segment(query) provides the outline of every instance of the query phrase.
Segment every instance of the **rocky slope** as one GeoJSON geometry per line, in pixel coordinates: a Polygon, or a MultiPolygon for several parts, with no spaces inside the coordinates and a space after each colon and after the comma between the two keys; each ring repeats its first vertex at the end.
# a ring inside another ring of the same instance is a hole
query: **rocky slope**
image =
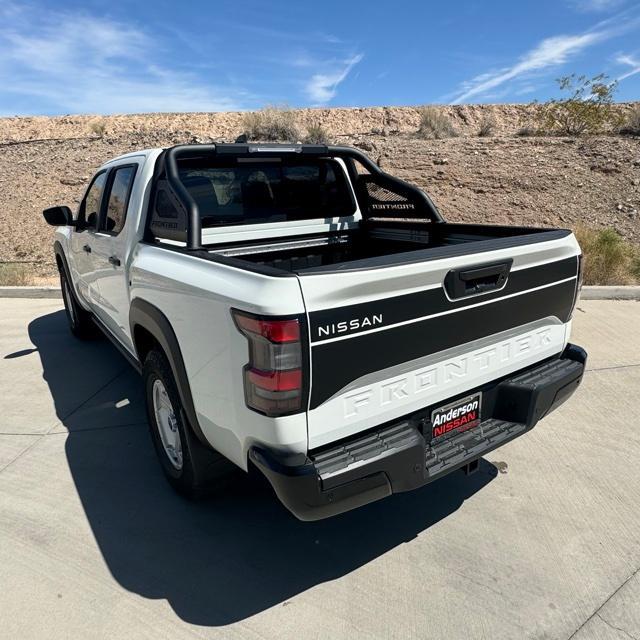
{"type": "MultiPolygon", "coordinates": [[[[315,109],[298,111],[296,116],[302,129],[311,124],[321,123],[336,143],[357,145],[380,162],[384,169],[427,189],[447,220],[571,227],[580,225],[615,228],[625,237],[640,244],[640,139],[611,136],[576,138],[521,138],[514,135],[527,119],[526,107],[519,105],[444,107],[461,136],[444,140],[422,140],[415,134],[420,119],[416,108],[315,109]],[[496,123],[492,137],[477,136],[480,124],[487,115],[496,123]]],[[[92,173],[104,160],[131,150],[187,142],[232,141],[243,129],[242,113],[159,114],[99,117],[88,116],[0,118],[0,262],[26,262],[36,276],[49,277],[54,273],[51,250],[52,230],[42,221],[41,209],[52,204],[75,204],[92,173]]]]}

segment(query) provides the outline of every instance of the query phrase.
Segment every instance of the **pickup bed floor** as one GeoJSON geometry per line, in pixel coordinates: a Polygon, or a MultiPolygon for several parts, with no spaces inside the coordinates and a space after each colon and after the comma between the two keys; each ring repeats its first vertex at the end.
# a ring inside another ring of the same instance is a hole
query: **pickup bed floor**
{"type": "Polygon", "coordinates": [[[219,248],[214,252],[243,261],[272,268],[291,273],[302,273],[320,268],[359,262],[373,261],[386,257],[415,252],[493,240],[498,240],[553,232],[541,229],[479,225],[464,225],[441,223],[393,222],[369,222],[358,229],[345,232],[330,233],[294,240],[290,238],[241,246],[231,246],[219,248]]]}

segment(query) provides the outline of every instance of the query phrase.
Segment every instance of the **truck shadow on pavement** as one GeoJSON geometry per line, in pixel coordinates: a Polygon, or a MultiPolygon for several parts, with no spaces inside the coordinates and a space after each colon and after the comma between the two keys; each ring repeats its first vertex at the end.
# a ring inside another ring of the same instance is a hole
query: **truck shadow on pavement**
{"type": "Polygon", "coordinates": [[[192,503],[175,495],[163,478],[146,427],[141,380],[107,339],[81,343],[69,334],[63,310],[35,319],[29,326],[29,335],[40,354],[44,377],[50,389],[59,419],[70,432],[65,444],[69,467],[95,540],[114,578],[122,587],[145,598],[166,599],[179,617],[192,624],[218,626],[239,621],[271,607],[287,605],[289,599],[319,584],[344,576],[423,532],[458,509],[470,497],[497,477],[497,468],[483,460],[478,473],[467,478],[460,472],[416,491],[395,496],[344,515],[316,523],[300,523],[282,507],[266,482],[239,472],[238,481],[219,494],[192,503]]]}

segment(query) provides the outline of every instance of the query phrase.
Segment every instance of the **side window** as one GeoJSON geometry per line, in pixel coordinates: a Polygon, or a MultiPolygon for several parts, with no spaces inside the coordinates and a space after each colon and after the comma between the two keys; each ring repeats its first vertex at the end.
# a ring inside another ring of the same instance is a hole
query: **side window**
{"type": "Polygon", "coordinates": [[[115,169],[113,175],[107,201],[106,216],[103,224],[101,230],[117,235],[122,229],[125,222],[129,197],[135,171],[135,166],[128,166],[115,169]]]}
{"type": "Polygon", "coordinates": [[[87,228],[96,229],[98,224],[103,192],[107,175],[106,171],[95,176],[91,185],[80,206],[78,217],[80,221],[86,224],[87,228]]]}

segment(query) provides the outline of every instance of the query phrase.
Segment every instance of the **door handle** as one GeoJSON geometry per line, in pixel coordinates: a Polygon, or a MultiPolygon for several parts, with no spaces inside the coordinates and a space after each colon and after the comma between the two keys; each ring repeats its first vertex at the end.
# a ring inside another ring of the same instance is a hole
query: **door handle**
{"type": "Polygon", "coordinates": [[[121,265],[121,263],[120,259],[115,256],[110,256],[108,259],[108,260],[113,266],[117,267],[121,265]]]}
{"type": "Polygon", "coordinates": [[[445,289],[450,299],[455,300],[468,296],[500,289],[505,285],[510,272],[513,260],[509,259],[499,263],[481,265],[462,270],[453,270],[448,272],[444,281],[445,289]]]}
{"type": "Polygon", "coordinates": [[[88,244],[86,244],[81,248],[83,248],[83,252],[84,251],[87,253],[91,253],[92,249],[91,248],[88,244]]]}

